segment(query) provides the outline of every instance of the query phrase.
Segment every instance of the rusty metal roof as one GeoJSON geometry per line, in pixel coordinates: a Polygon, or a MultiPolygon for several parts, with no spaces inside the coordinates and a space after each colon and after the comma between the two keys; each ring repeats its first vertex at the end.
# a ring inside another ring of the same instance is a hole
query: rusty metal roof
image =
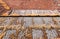
{"type": "Polygon", "coordinates": [[[29,9],[31,10],[32,9],[45,10],[55,10],[57,7],[57,1],[53,0],[2,0],[7,3],[5,4],[7,4],[13,9],[21,9],[19,10],[24,9],[22,10],[26,9],[24,10],[29,9]]]}

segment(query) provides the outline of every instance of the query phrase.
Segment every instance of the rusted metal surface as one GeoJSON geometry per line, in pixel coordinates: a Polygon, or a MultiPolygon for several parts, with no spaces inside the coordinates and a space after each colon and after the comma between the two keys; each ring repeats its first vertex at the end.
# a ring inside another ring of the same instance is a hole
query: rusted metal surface
{"type": "Polygon", "coordinates": [[[6,13],[9,14],[6,12],[10,10],[10,7],[2,0],[0,0],[0,15],[2,15],[6,13]]]}
{"type": "Polygon", "coordinates": [[[4,1],[13,9],[21,9],[19,10],[24,9],[34,9],[47,10],[53,10],[57,8],[57,3],[56,5],[57,0],[2,0],[4,1]],[[12,2],[12,3],[11,4],[11,2],[12,2]]]}
{"type": "Polygon", "coordinates": [[[3,7],[1,3],[0,6],[0,17],[3,13],[4,14],[8,11],[10,10],[5,9],[4,6],[3,7]]]}
{"type": "MultiPolygon", "coordinates": [[[[16,14],[19,13],[19,10],[23,10],[24,11],[24,10],[52,10],[53,11],[53,10],[58,10],[59,13],[60,13],[60,6],[59,5],[60,5],[60,1],[59,0],[0,0],[0,2],[1,4],[0,4],[1,6],[0,7],[4,7],[1,9],[1,12],[0,12],[2,14],[1,16],[9,16],[10,14],[13,16],[21,16],[19,14],[16,14]],[[17,13],[14,13],[13,10],[18,10],[17,13]],[[11,13],[13,13],[12,15],[11,13]],[[12,2],[12,3],[11,3],[12,2]],[[3,10],[2,9],[3,9],[3,10]],[[3,10],[4,10],[4,11],[3,10]],[[2,12],[3,11],[3,12],[2,12]]],[[[32,15],[32,16],[36,16],[35,12],[33,15],[32,14],[25,14],[29,16],[32,15]]],[[[47,13],[44,15],[43,13],[42,16],[45,16],[46,15],[49,16],[49,15],[51,16],[50,14],[47,14],[47,13]]],[[[57,16],[58,15],[59,16],[60,14],[54,14],[52,16],[57,16]]],[[[30,13],[30,12],[27,12],[30,13]]],[[[38,14],[37,15],[38,16],[38,14]]],[[[39,15],[39,16],[41,16],[39,15]]],[[[44,11],[43,11],[44,12],[44,11]]],[[[37,12],[38,13],[38,12],[37,12]]]]}

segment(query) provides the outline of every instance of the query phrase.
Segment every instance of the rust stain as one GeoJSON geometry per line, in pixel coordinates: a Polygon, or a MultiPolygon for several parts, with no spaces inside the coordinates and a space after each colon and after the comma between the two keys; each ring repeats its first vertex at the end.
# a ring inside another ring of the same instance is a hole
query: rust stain
{"type": "Polygon", "coordinates": [[[34,9],[47,10],[53,10],[57,8],[57,1],[51,0],[2,0],[4,1],[13,9],[34,9]]]}

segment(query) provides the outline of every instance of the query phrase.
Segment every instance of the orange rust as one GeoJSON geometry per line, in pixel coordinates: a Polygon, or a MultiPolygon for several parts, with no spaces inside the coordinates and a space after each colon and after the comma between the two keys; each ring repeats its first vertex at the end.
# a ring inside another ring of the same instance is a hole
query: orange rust
{"type": "Polygon", "coordinates": [[[9,10],[11,8],[2,0],[0,0],[0,2],[5,9],[9,10]]]}
{"type": "Polygon", "coordinates": [[[19,10],[24,9],[34,9],[47,10],[55,10],[58,6],[57,5],[57,1],[53,0],[2,0],[4,1],[13,9],[21,9],[19,10]]]}

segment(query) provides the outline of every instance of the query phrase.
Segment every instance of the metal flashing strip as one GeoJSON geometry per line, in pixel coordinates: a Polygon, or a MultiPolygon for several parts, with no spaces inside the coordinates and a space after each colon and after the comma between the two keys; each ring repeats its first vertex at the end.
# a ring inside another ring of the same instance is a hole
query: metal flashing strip
{"type": "Polygon", "coordinates": [[[12,10],[12,11],[9,15],[5,15],[9,13],[8,12],[5,14],[0,16],[20,16],[22,17],[27,16],[25,17],[31,16],[29,17],[33,16],[31,17],[38,16],[60,16],[60,12],[57,10],[12,10]]]}

